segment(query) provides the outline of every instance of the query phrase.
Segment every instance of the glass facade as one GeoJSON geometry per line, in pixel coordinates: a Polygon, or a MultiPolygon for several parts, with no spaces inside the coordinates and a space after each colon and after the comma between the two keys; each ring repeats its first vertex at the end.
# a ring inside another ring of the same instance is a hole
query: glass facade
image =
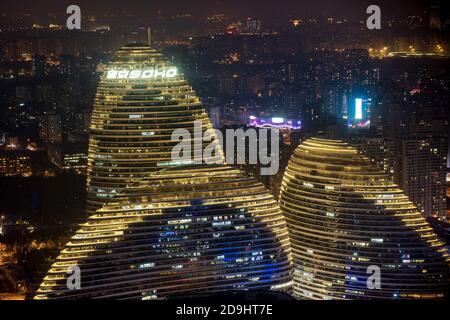
{"type": "Polygon", "coordinates": [[[259,182],[230,167],[195,165],[163,170],[154,174],[151,178],[141,182],[137,189],[126,190],[134,194],[132,198],[122,197],[120,203],[108,205],[96,212],[76,233],[55,261],[37,292],[36,299],[69,299],[92,298],[125,299],[156,299],[207,292],[211,293],[229,290],[262,290],[266,289],[287,290],[291,287],[291,263],[288,234],[283,216],[278,205],[259,182]],[[68,266],[80,266],[81,290],[71,290],[67,288],[68,266]]]}
{"type": "Polygon", "coordinates": [[[296,149],[285,172],[280,194],[280,205],[284,213],[290,235],[294,272],[294,295],[301,299],[375,299],[444,298],[446,291],[449,258],[445,248],[417,209],[404,193],[379,169],[355,149],[342,141],[312,138],[305,141],[296,149]],[[379,268],[380,288],[370,289],[368,283],[374,279],[370,271],[372,267],[379,268]]]}
{"type": "MultiPolygon", "coordinates": [[[[194,121],[202,122],[202,134],[212,126],[200,101],[181,73],[160,53],[143,44],[131,44],[120,49],[104,69],[97,91],[93,107],[90,129],[88,160],[88,212],[93,213],[121,193],[123,189],[146,177],[152,172],[171,166],[171,151],[177,143],[171,140],[174,129],[185,129],[192,133],[192,145],[194,145],[194,121]]],[[[219,153],[215,156],[217,161],[223,160],[223,155],[219,153]]],[[[204,146],[210,143],[201,141],[204,146]]]]}

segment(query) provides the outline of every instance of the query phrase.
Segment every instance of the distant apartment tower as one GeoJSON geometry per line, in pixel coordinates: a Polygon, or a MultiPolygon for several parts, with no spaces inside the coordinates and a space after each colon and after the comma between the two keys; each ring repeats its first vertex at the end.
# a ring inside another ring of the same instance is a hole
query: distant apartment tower
{"type": "Polygon", "coordinates": [[[46,143],[62,143],[62,125],[61,116],[58,114],[46,114],[39,117],[39,136],[42,141],[46,143]]]}
{"type": "Polygon", "coordinates": [[[254,34],[261,33],[261,29],[262,25],[261,20],[260,20],[249,18],[248,17],[245,23],[245,33],[249,33],[254,34]]]}
{"type": "Polygon", "coordinates": [[[46,61],[45,56],[41,55],[37,55],[33,57],[33,75],[38,78],[41,78],[45,76],[46,74],[46,61]]]}
{"type": "MultiPolygon", "coordinates": [[[[395,142],[394,146],[385,146],[388,150],[390,164],[394,163],[394,180],[404,191],[425,216],[445,217],[445,180],[448,144],[448,123],[445,104],[430,105],[423,103],[412,103],[408,101],[401,103],[385,103],[380,114],[383,121],[381,132],[386,139],[395,142]]],[[[366,154],[373,159],[373,154],[366,154]]]]}
{"type": "Polygon", "coordinates": [[[72,75],[79,71],[80,67],[79,61],[75,56],[68,54],[64,54],[59,56],[59,64],[58,68],[60,73],[63,75],[72,75]]]}
{"type": "Polygon", "coordinates": [[[18,105],[30,102],[31,100],[31,88],[28,86],[16,86],[15,91],[15,97],[16,102],[18,105]]]}
{"type": "Polygon", "coordinates": [[[396,143],[394,139],[377,137],[370,137],[360,136],[358,137],[353,137],[346,140],[346,141],[371,160],[374,165],[381,169],[392,179],[394,178],[395,158],[395,153],[396,143]]]}
{"type": "Polygon", "coordinates": [[[221,128],[220,110],[220,108],[218,107],[212,107],[210,110],[209,115],[212,124],[214,128],[221,128]]]}
{"type": "Polygon", "coordinates": [[[30,157],[22,152],[0,152],[0,176],[20,176],[27,177],[32,175],[31,164],[30,157]]]}
{"type": "Polygon", "coordinates": [[[446,185],[447,137],[443,136],[424,136],[420,137],[407,137],[397,139],[396,146],[397,151],[396,155],[394,173],[394,179],[416,205],[421,212],[426,216],[441,217],[445,217],[446,204],[445,185],[446,185]]]}
{"type": "Polygon", "coordinates": [[[448,1],[440,0],[432,0],[430,6],[430,10],[429,23],[430,29],[448,30],[450,23],[450,5],[448,1]]]}
{"type": "Polygon", "coordinates": [[[430,29],[441,29],[441,7],[437,1],[432,1],[431,5],[430,6],[430,21],[429,19],[430,25],[430,29]]]}
{"type": "Polygon", "coordinates": [[[86,175],[87,169],[87,151],[82,146],[74,144],[70,145],[53,144],[49,144],[48,149],[48,157],[51,162],[60,169],[73,172],[77,174],[86,175]]]}
{"type": "Polygon", "coordinates": [[[425,217],[444,217],[446,208],[445,182],[447,155],[447,138],[443,135],[423,135],[421,136],[410,136],[391,138],[369,137],[360,137],[347,139],[348,142],[366,156],[392,179],[396,182],[425,217]]]}

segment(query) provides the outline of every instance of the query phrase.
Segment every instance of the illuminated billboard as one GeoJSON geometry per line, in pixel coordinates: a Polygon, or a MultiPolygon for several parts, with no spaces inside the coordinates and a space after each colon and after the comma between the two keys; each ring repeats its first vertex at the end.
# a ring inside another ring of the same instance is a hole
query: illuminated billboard
{"type": "Polygon", "coordinates": [[[363,118],[362,113],[363,115],[362,106],[363,100],[360,98],[356,98],[355,101],[355,120],[361,120],[363,118]]]}
{"type": "Polygon", "coordinates": [[[281,117],[263,118],[258,117],[254,116],[250,116],[248,125],[251,126],[255,127],[268,128],[291,129],[298,130],[296,129],[301,129],[301,121],[299,120],[286,119],[281,117]]]}
{"type": "Polygon", "coordinates": [[[119,70],[113,69],[108,71],[106,78],[109,79],[140,79],[163,78],[174,78],[177,74],[177,68],[173,67],[174,68],[161,69],[151,68],[142,70],[138,69],[134,70],[119,70]]]}
{"type": "Polygon", "coordinates": [[[366,99],[361,97],[357,97],[353,100],[354,102],[349,111],[348,118],[348,128],[354,128],[358,129],[363,128],[370,128],[370,112],[372,101],[372,99],[366,99]]]}

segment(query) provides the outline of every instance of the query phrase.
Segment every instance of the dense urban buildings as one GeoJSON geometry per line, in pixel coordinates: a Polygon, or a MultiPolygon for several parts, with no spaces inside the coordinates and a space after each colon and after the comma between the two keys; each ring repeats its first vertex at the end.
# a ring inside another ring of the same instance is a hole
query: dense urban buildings
{"type": "Polygon", "coordinates": [[[39,136],[42,141],[46,143],[62,143],[62,128],[61,115],[57,114],[46,114],[41,116],[39,122],[39,136]]]}
{"type": "Polygon", "coordinates": [[[446,294],[450,259],[447,251],[425,219],[410,200],[387,175],[354,148],[341,141],[312,138],[305,141],[296,149],[287,167],[281,188],[280,205],[285,215],[291,241],[294,269],[294,295],[299,298],[308,299],[426,299],[442,298],[446,294]],[[369,275],[367,271],[371,265],[380,269],[380,290],[373,290],[367,285],[369,275]]]}
{"type": "Polygon", "coordinates": [[[74,144],[50,144],[48,147],[48,157],[51,163],[55,165],[58,169],[62,170],[69,171],[79,174],[86,175],[87,173],[87,156],[85,151],[80,145],[74,144]]]}
{"type": "Polygon", "coordinates": [[[0,152],[0,176],[25,176],[23,177],[31,176],[32,172],[31,171],[31,164],[30,157],[25,153],[16,152],[12,151],[6,152],[0,152]]]}
{"type": "Polygon", "coordinates": [[[448,144],[448,137],[441,135],[431,135],[420,137],[410,137],[399,139],[396,148],[396,166],[394,169],[395,180],[416,205],[421,212],[427,217],[441,218],[445,217],[446,205],[445,192],[446,174],[445,170],[448,144]]]}

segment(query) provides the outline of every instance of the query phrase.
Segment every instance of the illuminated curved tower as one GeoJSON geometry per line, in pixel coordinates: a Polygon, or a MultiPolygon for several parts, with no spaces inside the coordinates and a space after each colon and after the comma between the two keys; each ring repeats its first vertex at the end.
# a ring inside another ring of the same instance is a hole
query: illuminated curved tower
{"type": "Polygon", "coordinates": [[[88,204],[91,215],[70,240],[52,265],[36,294],[35,299],[157,299],[234,290],[289,290],[291,283],[291,262],[289,238],[284,218],[278,205],[262,184],[238,170],[225,165],[221,148],[213,132],[209,131],[211,124],[199,100],[175,67],[169,64],[160,54],[146,46],[134,44],[121,49],[105,70],[98,89],[92,119],[88,171],[88,204]],[[191,148],[193,157],[182,161],[172,159],[172,152],[179,141],[171,139],[173,133],[183,129],[190,137],[184,140],[191,148]],[[67,281],[73,279],[67,271],[70,266],[79,267],[79,287],[69,288],[67,281]],[[196,150],[208,157],[201,163],[196,162],[196,150]],[[207,148],[215,152],[206,153],[207,148]]]}
{"type": "Polygon", "coordinates": [[[191,165],[162,170],[154,174],[134,189],[126,189],[135,195],[128,200],[122,197],[120,203],[110,204],[99,210],[84,223],[61,252],[52,266],[36,294],[36,299],[156,299],[203,293],[212,293],[233,290],[284,290],[291,286],[291,264],[288,232],[279,206],[259,182],[238,170],[225,166],[191,165]],[[78,266],[80,270],[80,289],[69,290],[67,286],[68,266],[78,266]]]}
{"type": "MultiPolygon", "coordinates": [[[[202,132],[192,139],[192,145],[208,129],[212,127],[207,115],[199,99],[177,68],[173,65],[160,53],[143,44],[130,44],[120,49],[106,66],[103,71],[94,102],[91,121],[88,157],[87,202],[88,212],[92,213],[109,202],[126,188],[156,171],[174,165],[171,161],[171,151],[177,143],[170,140],[174,129],[186,129],[194,135],[194,121],[201,122],[202,132]]],[[[216,156],[219,162],[223,157],[221,151],[216,156]]],[[[200,144],[210,144],[201,140],[200,144]]]]}
{"type": "Polygon", "coordinates": [[[441,298],[445,295],[449,271],[449,259],[444,247],[425,220],[405,194],[365,157],[352,147],[341,141],[312,138],[305,141],[296,149],[285,172],[280,193],[280,205],[285,216],[290,236],[294,270],[293,283],[294,296],[304,299],[386,299],[441,298]]]}

